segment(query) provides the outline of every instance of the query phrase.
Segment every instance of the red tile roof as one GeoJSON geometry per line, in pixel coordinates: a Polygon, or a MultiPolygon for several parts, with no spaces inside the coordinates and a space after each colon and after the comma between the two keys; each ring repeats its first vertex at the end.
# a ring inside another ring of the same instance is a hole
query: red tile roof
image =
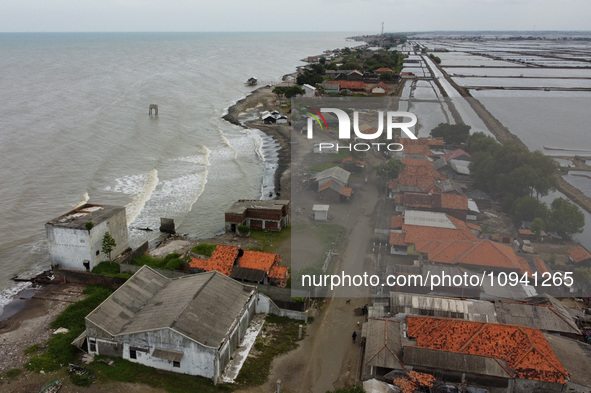
{"type": "Polygon", "coordinates": [[[396,201],[406,207],[423,208],[429,208],[468,211],[468,197],[463,195],[445,194],[430,194],[422,193],[404,192],[406,193],[396,195],[396,201]]]}
{"type": "Polygon", "coordinates": [[[539,258],[533,258],[533,262],[536,269],[540,274],[548,272],[549,274],[549,270],[547,266],[543,260],[539,258]]]}
{"type": "Polygon", "coordinates": [[[383,67],[376,69],[375,72],[378,73],[392,72],[394,71],[389,68],[383,67]]]}
{"type": "Polygon", "coordinates": [[[404,217],[402,216],[393,216],[391,219],[391,227],[392,229],[401,228],[404,223],[404,217]]]}
{"type": "Polygon", "coordinates": [[[216,249],[212,252],[212,256],[208,259],[194,258],[192,256],[190,264],[191,267],[206,271],[217,271],[228,276],[229,277],[239,252],[239,247],[226,245],[217,245],[216,249]]]}
{"type": "Polygon", "coordinates": [[[344,186],[341,190],[340,193],[342,195],[346,197],[351,197],[353,190],[352,188],[344,186]]]}
{"type": "Polygon", "coordinates": [[[516,255],[511,247],[495,242],[488,240],[464,241],[459,240],[445,241],[425,239],[424,242],[415,243],[415,247],[418,252],[426,253],[429,261],[437,263],[456,264],[502,268],[507,269],[516,270],[522,274],[524,273],[533,274],[526,260],[516,255]]]}
{"type": "Polygon", "coordinates": [[[358,90],[365,90],[367,86],[364,82],[358,81],[329,81],[326,83],[333,84],[337,84],[339,85],[341,89],[358,90]]]}
{"type": "Polygon", "coordinates": [[[244,268],[259,270],[269,273],[273,266],[279,264],[280,260],[280,256],[276,254],[269,253],[258,251],[245,250],[243,254],[238,261],[238,266],[244,268]]]}
{"type": "Polygon", "coordinates": [[[448,159],[448,160],[455,159],[463,155],[467,156],[467,158],[471,158],[470,154],[461,149],[458,149],[454,151],[447,154],[442,155],[441,158],[448,159]]]}
{"type": "Polygon", "coordinates": [[[402,159],[401,161],[406,165],[397,178],[390,181],[389,184],[389,188],[392,189],[402,186],[414,186],[426,192],[430,191],[437,193],[441,193],[441,189],[435,183],[436,180],[444,180],[447,178],[442,174],[434,169],[433,163],[427,160],[415,159],[402,159]]]}
{"type": "Polygon", "coordinates": [[[269,272],[268,277],[278,279],[286,279],[288,276],[288,268],[285,266],[278,265],[274,265],[269,272]]]}
{"type": "Polygon", "coordinates": [[[527,236],[531,236],[535,234],[531,231],[532,230],[522,228],[518,230],[518,233],[521,235],[527,236]]]}
{"type": "Polygon", "coordinates": [[[408,337],[416,339],[418,347],[444,351],[484,356],[504,360],[509,367],[506,371],[518,378],[565,384],[568,374],[554,353],[540,330],[526,327],[440,318],[409,316],[407,320],[408,337]]]}
{"type": "Polygon", "coordinates": [[[580,263],[585,261],[591,258],[591,253],[581,246],[579,246],[573,249],[567,250],[567,252],[570,257],[574,262],[575,263],[580,263]]]}

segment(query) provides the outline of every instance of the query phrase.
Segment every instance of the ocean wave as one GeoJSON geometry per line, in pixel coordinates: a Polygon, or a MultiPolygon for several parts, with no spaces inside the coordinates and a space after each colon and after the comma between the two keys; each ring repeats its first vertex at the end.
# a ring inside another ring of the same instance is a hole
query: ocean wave
{"type": "Polygon", "coordinates": [[[0,315],[2,315],[5,307],[24,289],[32,285],[30,282],[16,282],[12,287],[5,289],[0,292],[0,315]]]}
{"type": "Polygon", "coordinates": [[[76,204],[72,207],[77,208],[87,203],[89,200],[90,199],[89,196],[88,192],[84,192],[84,193],[81,200],[76,203],[76,204]]]}
{"type": "Polygon", "coordinates": [[[158,171],[154,167],[149,173],[145,182],[143,189],[138,192],[130,203],[126,206],[127,212],[127,219],[128,225],[134,222],[144,208],[146,203],[149,201],[153,193],[156,188],[159,181],[158,175],[158,171]]]}

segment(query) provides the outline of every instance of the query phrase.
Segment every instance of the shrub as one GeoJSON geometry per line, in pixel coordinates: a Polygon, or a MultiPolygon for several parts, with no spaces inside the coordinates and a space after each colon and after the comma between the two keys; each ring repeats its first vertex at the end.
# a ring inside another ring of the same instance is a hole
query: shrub
{"type": "Polygon", "coordinates": [[[237,227],[237,231],[239,235],[243,235],[245,236],[249,234],[250,232],[250,227],[246,225],[240,225],[237,227]]]}
{"type": "Polygon", "coordinates": [[[90,231],[94,226],[94,223],[91,221],[87,221],[89,222],[86,222],[84,226],[85,226],[86,229],[90,231]]]}
{"type": "Polygon", "coordinates": [[[191,251],[195,254],[211,257],[213,251],[216,249],[217,245],[215,244],[204,243],[200,243],[193,247],[191,251]]]}

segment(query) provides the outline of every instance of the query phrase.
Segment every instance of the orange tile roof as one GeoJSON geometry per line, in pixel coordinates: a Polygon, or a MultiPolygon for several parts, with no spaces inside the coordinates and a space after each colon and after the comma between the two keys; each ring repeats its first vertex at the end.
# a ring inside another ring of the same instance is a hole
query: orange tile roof
{"type": "Polygon", "coordinates": [[[422,348],[490,357],[504,360],[509,367],[506,371],[518,378],[565,384],[568,374],[554,353],[540,330],[526,327],[440,318],[413,316],[408,316],[407,321],[408,336],[415,339],[418,347],[422,348]]]}
{"type": "Polygon", "coordinates": [[[406,237],[404,233],[392,232],[391,231],[389,240],[389,244],[397,246],[404,246],[409,244],[406,241],[406,237]]]}
{"type": "Polygon", "coordinates": [[[287,279],[288,277],[288,268],[285,266],[278,265],[274,265],[269,272],[268,277],[272,278],[281,279],[287,279]]]}
{"type": "Polygon", "coordinates": [[[571,257],[575,264],[576,263],[580,263],[587,260],[591,258],[591,253],[581,246],[579,246],[573,249],[567,250],[568,255],[571,257]]]}
{"type": "Polygon", "coordinates": [[[346,197],[351,197],[353,190],[353,189],[349,187],[343,186],[340,192],[340,194],[346,197]]]}
{"type": "Polygon", "coordinates": [[[535,234],[531,231],[532,230],[522,228],[518,230],[518,232],[520,235],[531,236],[535,234]]]}
{"type": "Polygon", "coordinates": [[[404,223],[404,217],[402,216],[393,216],[391,219],[391,228],[393,229],[400,228],[404,223]]]}
{"type": "Polygon", "coordinates": [[[447,154],[442,155],[441,158],[444,158],[449,160],[454,159],[463,155],[465,155],[469,158],[471,158],[470,154],[461,149],[458,149],[454,151],[447,154]]]}
{"type": "Polygon", "coordinates": [[[474,223],[468,222],[466,222],[467,227],[474,230],[478,231],[479,233],[482,232],[482,228],[478,225],[474,223]]]}
{"type": "Polygon", "coordinates": [[[526,260],[516,255],[511,247],[495,242],[488,240],[465,241],[459,240],[445,241],[425,239],[424,242],[415,243],[415,249],[419,252],[426,253],[429,261],[437,263],[458,264],[502,268],[516,270],[522,274],[524,273],[533,274],[526,260]]]}
{"type": "Polygon", "coordinates": [[[536,269],[540,274],[542,273],[549,272],[549,270],[547,266],[543,260],[539,258],[533,258],[533,262],[536,269]]]}
{"type": "Polygon", "coordinates": [[[228,276],[229,277],[239,252],[239,247],[235,246],[223,245],[219,244],[212,253],[212,255],[209,259],[191,258],[190,266],[199,269],[206,271],[217,271],[228,276]]]}
{"type": "Polygon", "coordinates": [[[243,254],[238,261],[238,266],[244,268],[266,271],[268,274],[274,265],[278,264],[280,260],[280,256],[276,254],[268,253],[259,251],[255,251],[245,250],[243,254]]]}
{"type": "Polygon", "coordinates": [[[341,89],[360,90],[365,90],[367,86],[364,82],[358,81],[329,81],[326,83],[333,84],[337,84],[339,85],[341,89]]]}
{"type": "Polygon", "coordinates": [[[441,194],[441,207],[445,209],[463,210],[468,211],[468,197],[464,195],[445,194],[441,194]]]}
{"type": "Polygon", "coordinates": [[[385,67],[381,67],[375,70],[376,73],[388,72],[392,72],[394,71],[389,68],[385,67]]]}
{"type": "Polygon", "coordinates": [[[327,189],[331,187],[332,183],[332,179],[328,181],[321,185],[320,185],[318,190],[319,192],[327,189]]]}

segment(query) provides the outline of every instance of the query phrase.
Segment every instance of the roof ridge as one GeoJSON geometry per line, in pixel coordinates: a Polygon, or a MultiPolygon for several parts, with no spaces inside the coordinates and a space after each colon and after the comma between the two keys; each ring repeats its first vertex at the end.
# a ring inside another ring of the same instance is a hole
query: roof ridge
{"type": "MultiPolygon", "coordinates": [[[[481,322],[481,325],[479,329],[473,333],[471,337],[459,348],[460,351],[464,351],[467,346],[475,339],[475,337],[481,333],[487,325],[490,325],[487,323],[481,322]]],[[[474,321],[469,321],[472,322],[474,321]]]]}
{"type": "MultiPolygon", "coordinates": [[[[178,317],[178,316],[183,314],[185,310],[189,305],[203,290],[215,276],[216,273],[220,274],[223,276],[224,275],[220,273],[213,270],[209,272],[201,273],[202,274],[211,274],[211,275],[200,287],[194,294],[191,298],[180,311],[177,316],[176,316],[172,322],[169,327],[172,328],[176,325],[178,317]]],[[[180,280],[184,277],[179,277],[180,280]]],[[[171,282],[173,281],[175,280],[171,280],[171,282]]]]}

